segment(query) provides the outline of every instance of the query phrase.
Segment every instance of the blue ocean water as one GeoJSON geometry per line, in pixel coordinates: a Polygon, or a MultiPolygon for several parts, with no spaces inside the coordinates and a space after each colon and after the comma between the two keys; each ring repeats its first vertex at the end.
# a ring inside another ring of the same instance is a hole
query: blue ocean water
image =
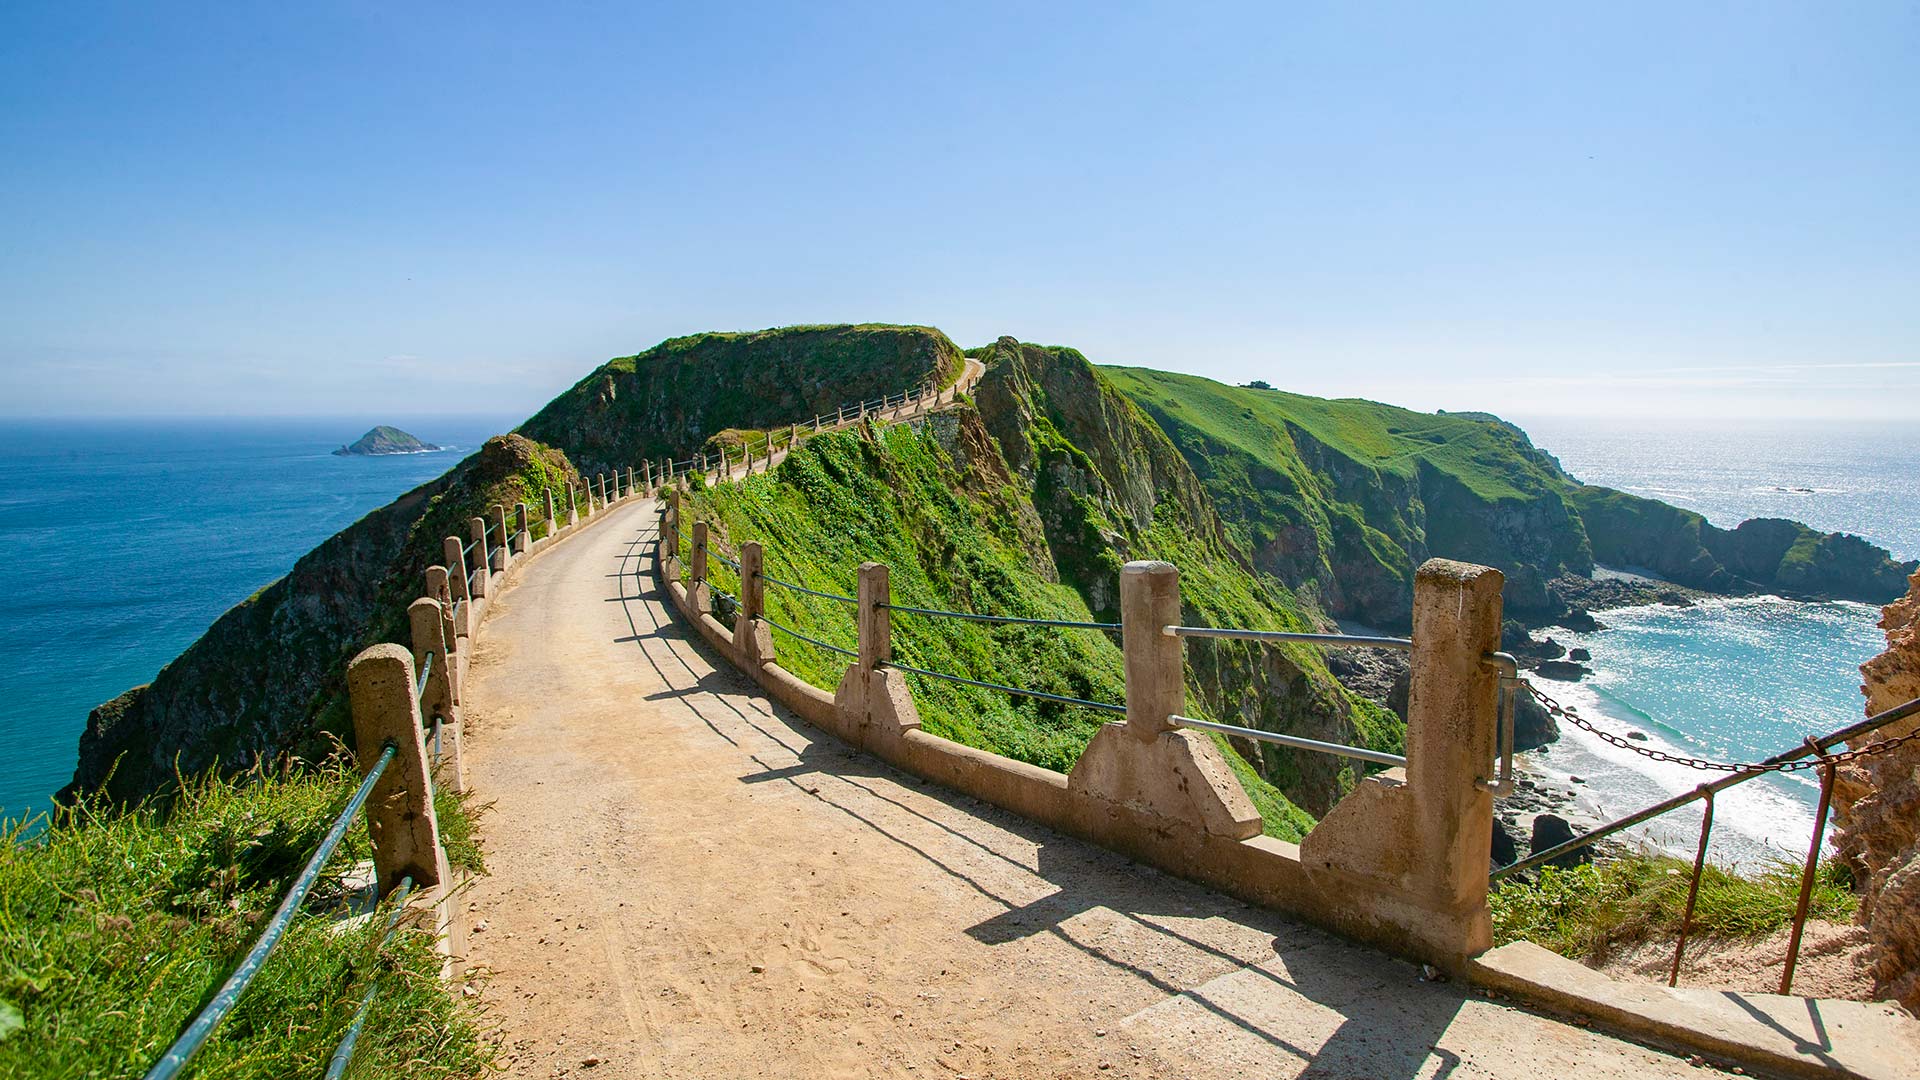
{"type": "MultiPolygon", "coordinates": [[[[1863,716],[1858,665],[1884,648],[1877,607],[1852,603],[1804,603],[1758,597],[1710,601],[1691,608],[1645,607],[1599,613],[1606,630],[1585,634],[1553,630],[1556,641],[1592,650],[1595,674],[1579,684],[1539,681],[1542,690],[1616,732],[1641,731],[1650,747],[1725,761],[1755,761],[1863,716]]],[[[1695,509],[1723,528],[1755,516],[1792,517],[1822,529],[1856,533],[1889,548],[1899,559],[1920,556],[1920,448],[1898,426],[1524,419],[1516,421],[1578,478],[1695,509]]],[[[1693,787],[1712,776],[1679,766],[1654,763],[1562,724],[1563,739],[1533,762],[1549,775],[1582,777],[1585,808],[1603,817],[1615,817],[1693,787]]],[[[1714,857],[1751,866],[1789,851],[1805,852],[1818,788],[1810,773],[1751,781],[1723,795],[1716,813],[1714,857]]],[[[1697,838],[1697,811],[1663,817],[1645,835],[1662,846],[1690,851],[1697,838]]]]}
{"type": "Polygon", "coordinates": [[[448,469],[489,435],[512,425],[506,418],[385,418],[328,420],[0,421],[0,702],[0,817],[14,818],[49,807],[51,794],[71,778],[78,738],[90,708],[152,677],[224,611],[284,574],[301,554],[378,506],[448,469]],[[431,454],[335,458],[330,451],[358,437],[375,422],[392,423],[448,450],[431,454]]]}

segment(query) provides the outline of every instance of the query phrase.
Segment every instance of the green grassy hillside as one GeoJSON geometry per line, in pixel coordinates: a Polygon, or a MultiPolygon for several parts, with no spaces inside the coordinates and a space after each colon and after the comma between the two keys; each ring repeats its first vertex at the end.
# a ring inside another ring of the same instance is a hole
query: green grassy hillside
{"type": "Polygon", "coordinates": [[[1412,571],[1429,556],[1450,557],[1495,566],[1507,574],[1506,607],[1517,616],[1552,616],[1561,609],[1546,584],[1561,573],[1590,574],[1595,561],[1644,568],[1683,584],[1725,592],[1777,591],[1883,602],[1899,594],[1911,566],[1892,563],[1885,551],[1853,537],[1819,533],[1791,521],[1753,521],[1733,530],[1718,530],[1696,514],[1653,500],[1580,484],[1515,426],[1483,413],[1427,414],[1359,399],[1329,400],[1138,368],[1105,368],[1113,385],[1146,410],[1181,449],[1234,537],[1261,570],[1274,575],[1331,614],[1382,626],[1405,626],[1410,614],[1412,571]]]}
{"type": "MultiPolygon", "coordinates": [[[[1281,583],[1254,572],[1235,549],[1190,470],[1159,429],[1075,353],[1005,342],[994,352],[974,410],[964,409],[915,425],[883,426],[872,435],[841,433],[810,440],[770,475],[696,492],[686,513],[712,521],[729,551],[748,538],[765,541],[770,576],[850,596],[860,561],[888,563],[897,601],[914,606],[1088,621],[1116,620],[1118,570],[1126,559],[1163,558],[1181,568],[1184,618],[1199,624],[1299,630],[1316,625],[1281,583]]],[[[1398,750],[1405,729],[1389,712],[1347,695],[1313,649],[1196,640],[1188,650],[1190,706],[1196,713],[1257,727],[1398,750]]],[[[904,663],[968,677],[1118,704],[1124,692],[1116,635],[1097,631],[1001,627],[903,614],[895,620],[896,656],[904,663]]],[[[1069,769],[1105,714],[910,675],[928,730],[1047,768],[1069,769]]],[[[1249,743],[1233,756],[1277,835],[1295,835],[1309,819],[1300,809],[1323,813],[1357,778],[1341,759],[1289,754],[1249,743]]],[[[844,647],[855,643],[851,612],[844,604],[773,588],[767,603],[775,621],[844,647]]],[[[777,633],[783,663],[824,689],[835,686],[845,659],[777,633]]],[[[721,565],[713,571],[723,590],[737,587],[721,565]]]]}

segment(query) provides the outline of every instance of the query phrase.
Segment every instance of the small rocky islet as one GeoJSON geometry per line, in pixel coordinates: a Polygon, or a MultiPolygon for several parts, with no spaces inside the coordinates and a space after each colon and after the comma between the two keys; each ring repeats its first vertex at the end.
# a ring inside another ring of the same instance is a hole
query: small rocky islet
{"type": "Polygon", "coordinates": [[[426,443],[409,433],[392,426],[378,425],[371,429],[359,439],[332,452],[334,456],[377,456],[434,452],[444,448],[433,444],[426,443]]]}

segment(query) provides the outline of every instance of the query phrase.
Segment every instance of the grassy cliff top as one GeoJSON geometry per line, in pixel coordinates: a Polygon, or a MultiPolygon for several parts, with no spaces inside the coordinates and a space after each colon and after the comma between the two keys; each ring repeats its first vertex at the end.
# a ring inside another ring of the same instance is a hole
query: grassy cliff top
{"type": "Polygon", "coordinates": [[[1267,462],[1295,456],[1289,426],[1303,430],[1317,442],[1364,465],[1410,479],[1421,462],[1453,476],[1483,500],[1531,499],[1557,487],[1564,477],[1515,427],[1477,414],[1429,414],[1363,399],[1325,399],[1274,390],[1230,386],[1203,377],[1131,367],[1102,367],[1117,387],[1155,411],[1164,411],[1222,443],[1242,449],[1267,462]]]}

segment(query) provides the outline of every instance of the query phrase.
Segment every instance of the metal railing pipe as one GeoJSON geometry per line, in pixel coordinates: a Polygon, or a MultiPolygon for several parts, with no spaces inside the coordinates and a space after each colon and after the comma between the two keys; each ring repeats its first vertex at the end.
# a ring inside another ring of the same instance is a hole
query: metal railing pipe
{"type": "Polygon", "coordinates": [[[382,752],[305,866],[267,924],[260,938],[219,990],[154,1066],[145,1075],[145,1080],[170,1080],[183,1070],[236,1005],[254,977],[283,938],[294,915],[318,879],[320,872],[344,837],[349,826],[396,755],[397,748],[390,744],[382,752]]]}
{"type": "Polygon", "coordinates": [[[1408,763],[1405,757],[1367,748],[1327,742],[1257,729],[1226,724],[1174,714],[1169,719],[1178,726],[1193,727],[1284,746],[1356,759],[1393,767],[1403,767],[1408,763]]]}
{"type": "Polygon", "coordinates": [[[1266,631],[1225,628],[1170,625],[1162,628],[1162,634],[1173,637],[1223,638],[1227,639],[1310,644],[1326,647],[1355,647],[1378,648],[1410,651],[1414,645],[1411,639],[1398,637],[1266,631]]]}

